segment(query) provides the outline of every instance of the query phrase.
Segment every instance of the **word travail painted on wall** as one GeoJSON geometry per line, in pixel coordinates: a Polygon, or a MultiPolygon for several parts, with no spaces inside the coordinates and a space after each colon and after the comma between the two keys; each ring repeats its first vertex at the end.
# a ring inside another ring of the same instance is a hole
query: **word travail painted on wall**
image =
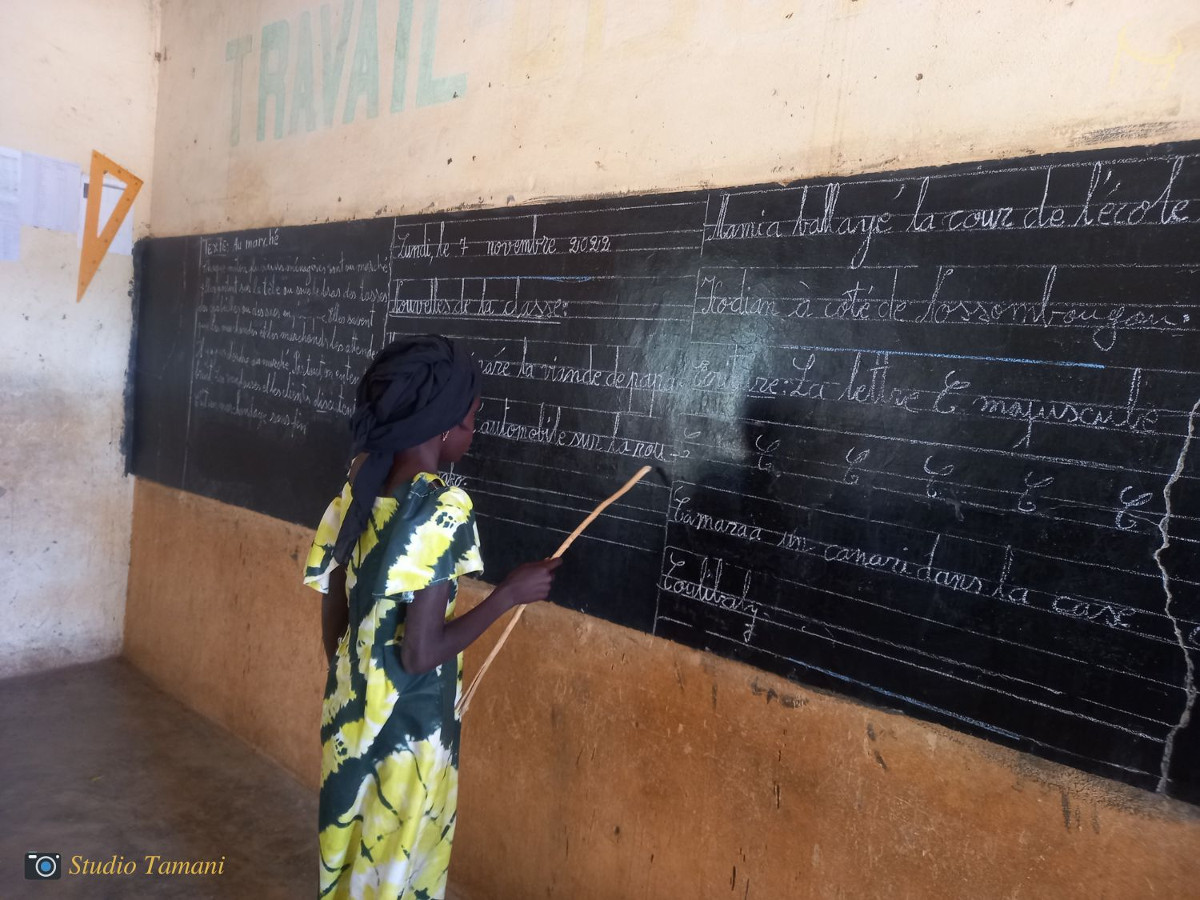
{"type": "Polygon", "coordinates": [[[378,117],[382,101],[390,113],[404,112],[409,95],[409,72],[416,61],[414,100],[417,108],[438,104],[465,96],[468,78],[464,72],[440,76],[435,74],[435,58],[438,39],[439,0],[422,0],[418,17],[415,0],[397,0],[394,27],[384,21],[382,47],[378,0],[344,0],[340,5],[324,3],[316,11],[304,10],[294,20],[282,19],[263,25],[256,54],[253,34],[245,34],[227,41],[225,59],[232,81],[230,143],[234,147],[240,143],[247,58],[257,63],[256,139],[283,138],[353,123],[361,112],[368,120],[378,117]],[[419,47],[414,48],[414,26],[419,22],[419,47]]]}

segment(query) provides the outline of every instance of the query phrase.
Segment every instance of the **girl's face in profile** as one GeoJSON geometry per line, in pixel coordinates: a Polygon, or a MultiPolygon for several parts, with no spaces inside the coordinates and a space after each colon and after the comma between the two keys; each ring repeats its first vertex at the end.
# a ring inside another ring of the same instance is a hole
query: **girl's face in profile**
{"type": "Polygon", "coordinates": [[[471,444],[474,432],[476,415],[482,403],[482,398],[477,395],[463,421],[448,432],[446,440],[442,444],[440,459],[440,463],[451,463],[459,461],[468,451],[471,444]]]}

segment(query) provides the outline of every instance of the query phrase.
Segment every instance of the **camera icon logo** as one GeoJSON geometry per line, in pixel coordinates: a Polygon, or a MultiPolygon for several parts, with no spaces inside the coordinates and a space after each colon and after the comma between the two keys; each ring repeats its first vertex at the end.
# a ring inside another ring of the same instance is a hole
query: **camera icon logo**
{"type": "Polygon", "coordinates": [[[38,853],[28,852],[25,858],[25,878],[30,880],[45,879],[61,879],[61,855],[57,853],[38,853]]]}

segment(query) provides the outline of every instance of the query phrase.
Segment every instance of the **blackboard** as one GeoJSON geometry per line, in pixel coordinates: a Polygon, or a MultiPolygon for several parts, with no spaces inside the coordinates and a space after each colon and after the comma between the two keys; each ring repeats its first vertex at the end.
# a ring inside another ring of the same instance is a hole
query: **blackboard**
{"type": "Polygon", "coordinates": [[[641,484],[575,546],[554,599],[587,613],[1153,790],[1200,802],[1200,730],[1192,717],[1200,636],[1200,488],[1196,420],[1200,404],[1200,144],[1179,144],[770,185],[158,239],[140,245],[135,269],[138,313],[132,470],[143,477],[311,526],[342,481],[354,383],[374,351],[398,334],[435,331],[466,339],[485,370],[484,402],[471,455],[445,477],[465,485],[477,505],[489,580],[523,559],[549,553],[586,512],[644,462],[661,467],[666,479],[641,484]]]}

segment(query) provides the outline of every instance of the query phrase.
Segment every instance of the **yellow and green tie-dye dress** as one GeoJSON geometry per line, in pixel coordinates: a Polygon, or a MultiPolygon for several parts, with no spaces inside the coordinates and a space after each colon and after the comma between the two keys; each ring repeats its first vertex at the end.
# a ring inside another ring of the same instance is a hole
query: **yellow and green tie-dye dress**
{"type": "MultiPolygon", "coordinates": [[[[446,618],[453,614],[458,576],[483,570],[471,500],[463,490],[446,486],[437,476],[423,473],[390,496],[376,498],[369,523],[345,567],[350,623],[340,642],[327,679],[321,726],[323,753],[319,809],[320,897],[428,899],[443,897],[456,816],[459,722],[454,709],[461,687],[462,658],[417,676],[404,671],[399,656],[407,605],[416,591],[447,579],[451,586],[446,618]]],[[[333,549],[350,496],[349,483],[324,513],[308,558],[303,582],[325,593],[334,566],[333,549]]]]}

